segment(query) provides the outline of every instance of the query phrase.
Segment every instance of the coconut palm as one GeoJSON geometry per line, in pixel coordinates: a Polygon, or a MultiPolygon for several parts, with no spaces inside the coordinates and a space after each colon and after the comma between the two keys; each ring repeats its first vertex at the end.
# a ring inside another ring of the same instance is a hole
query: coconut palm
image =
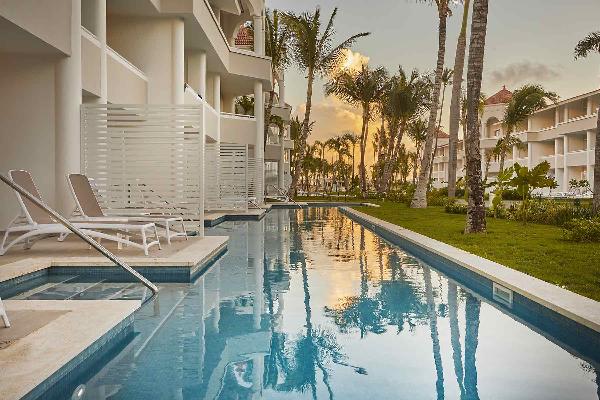
{"type": "Polygon", "coordinates": [[[410,123],[420,117],[425,110],[430,106],[430,99],[431,83],[428,77],[420,74],[417,70],[413,70],[408,76],[400,66],[398,74],[392,77],[388,86],[384,111],[387,122],[387,137],[385,141],[385,149],[380,150],[384,159],[379,161],[382,169],[380,182],[378,186],[381,192],[385,192],[388,188],[394,167],[398,158],[403,136],[409,128],[410,123]]]}
{"type": "Polygon", "coordinates": [[[335,33],[334,24],[338,9],[334,9],[323,31],[322,28],[321,12],[318,6],[313,13],[306,12],[301,14],[289,13],[282,15],[283,21],[291,33],[291,43],[290,50],[292,58],[301,69],[307,72],[307,86],[305,111],[300,138],[300,151],[292,177],[292,182],[290,190],[294,190],[297,184],[300,172],[300,161],[304,154],[304,147],[310,132],[313,86],[314,80],[317,75],[325,75],[330,73],[338,67],[345,52],[357,39],[368,35],[370,33],[361,33],[353,35],[335,46],[333,41],[335,33]]]}
{"type": "Polygon", "coordinates": [[[484,190],[481,179],[482,172],[481,168],[479,108],[481,101],[481,85],[487,28],[488,0],[474,0],[468,63],[467,84],[467,134],[465,138],[466,172],[468,187],[468,199],[467,218],[465,232],[471,233],[486,232],[484,195],[484,190]]]}
{"type": "Polygon", "coordinates": [[[445,94],[447,86],[453,83],[453,70],[445,68],[442,76],[442,97],[440,105],[440,110],[433,149],[431,160],[429,168],[429,175],[428,179],[430,182],[433,170],[433,160],[437,151],[439,134],[441,127],[441,122],[443,114],[443,110],[445,101],[445,94]]]}
{"type": "MultiPolygon", "coordinates": [[[[593,205],[593,212],[596,214],[600,213],[600,106],[597,113],[597,121],[595,154],[594,177],[593,188],[594,186],[593,205]]],[[[591,33],[578,43],[575,49],[575,58],[587,57],[588,53],[600,53],[600,31],[591,33]]]]}
{"type": "Polygon", "coordinates": [[[345,170],[344,166],[345,164],[343,160],[344,156],[349,156],[348,144],[342,137],[338,136],[329,139],[326,143],[328,148],[336,153],[338,157],[338,160],[332,163],[334,175],[334,179],[337,183],[338,193],[339,191],[339,181],[345,180],[344,174],[345,170]]]}
{"type": "Polygon", "coordinates": [[[455,197],[456,185],[457,153],[459,124],[460,122],[460,105],[462,93],[462,86],[466,48],[466,36],[470,3],[470,0],[464,0],[463,7],[463,17],[455,54],[454,72],[450,110],[449,135],[448,192],[448,197],[451,198],[455,197]]]}
{"type": "Polygon", "coordinates": [[[412,169],[413,175],[413,184],[416,183],[417,176],[419,163],[421,156],[421,150],[427,134],[427,122],[423,120],[419,119],[411,122],[408,127],[407,131],[408,135],[414,143],[415,147],[415,151],[413,157],[413,165],[412,169]]]}
{"type": "MultiPolygon", "coordinates": [[[[541,85],[533,84],[527,84],[514,91],[511,99],[505,111],[503,119],[503,123],[505,130],[505,137],[509,137],[517,129],[535,112],[548,106],[548,101],[555,102],[559,99],[557,93],[546,91],[541,85]]],[[[500,171],[504,170],[506,151],[500,152],[500,171]]]]}
{"type": "Polygon", "coordinates": [[[417,186],[411,203],[411,207],[416,208],[423,208],[427,207],[427,201],[426,194],[429,181],[428,176],[432,147],[434,138],[437,133],[436,128],[438,107],[444,67],[447,19],[451,14],[450,6],[451,0],[418,0],[422,2],[434,3],[437,7],[439,23],[438,24],[438,41],[437,64],[435,72],[435,78],[432,92],[430,112],[427,135],[424,146],[424,151],[417,186]]]}
{"type": "Polygon", "coordinates": [[[351,105],[360,106],[362,110],[362,128],[360,138],[360,156],[359,173],[363,195],[366,191],[366,177],[365,158],[366,146],[368,138],[369,121],[372,119],[373,107],[382,95],[385,89],[387,78],[387,71],[382,67],[372,70],[364,63],[359,70],[355,72],[346,70],[342,71],[333,77],[325,86],[325,91],[326,95],[334,95],[351,105]]]}
{"type": "MultiPolygon", "coordinates": [[[[265,51],[267,56],[271,57],[271,73],[273,82],[281,82],[282,76],[285,69],[289,63],[288,50],[288,45],[290,33],[286,26],[280,23],[280,14],[277,9],[271,13],[268,9],[265,14],[266,27],[265,40],[265,51]]],[[[264,137],[265,145],[268,135],[269,123],[272,113],[275,93],[274,88],[269,93],[269,98],[265,107],[265,112],[264,119],[265,123],[264,130],[264,137]]]]}
{"type": "Polygon", "coordinates": [[[359,144],[361,138],[355,134],[351,132],[347,132],[347,133],[343,135],[343,139],[348,143],[349,147],[351,147],[352,151],[351,150],[352,164],[352,179],[354,182],[355,174],[355,148],[357,144],[359,144]]]}

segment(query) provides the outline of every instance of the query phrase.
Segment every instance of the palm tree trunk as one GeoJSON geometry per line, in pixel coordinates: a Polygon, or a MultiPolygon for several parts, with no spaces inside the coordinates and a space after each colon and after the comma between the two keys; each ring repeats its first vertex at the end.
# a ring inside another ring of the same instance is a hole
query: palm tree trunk
{"type": "Polygon", "coordinates": [[[464,0],[462,27],[458,40],[454,65],[452,95],[450,107],[449,140],[448,187],[448,198],[454,198],[456,194],[457,156],[458,136],[460,117],[460,105],[462,93],[462,86],[464,65],[466,49],[466,37],[470,0],[464,0]]]}
{"type": "Polygon", "coordinates": [[[274,94],[275,94],[274,90],[271,90],[269,94],[269,99],[266,106],[264,113],[264,133],[263,137],[264,141],[264,145],[266,146],[269,130],[272,111],[274,99],[274,94]]]}
{"type": "Polygon", "coordinates": [[[431,109],[428,125],[428,130],[425,142],[417,186],[411,204],[411,208],[427,208],[427,194],[429,165],[434,137],[436,135],[435,128],[436,130],[437,115],[441,86],[441,82],[444,66],[447,19],[447,12],[443,15],[440,15],[439,22],[439,29],[437,65],[436,69],[435,78],[432,96],[431,109]]]}
{"type": "MultiPolygon", "coordinates": [[[[479,400],[477,385],[476,351],[478,346],[478,338],[480,319],[480,312],[481,302],[469,293],[466,298],[465,313],[466,324],[465,337],[464,383],[466,398],[474,400],[479,400]]],[[[479,0],[475,0],[475,5],[479,0]]]]}
{"type": "Polygon", "coordinates": [[[467,81],[467,136],[465,140],[465,149],[469,192],[467,217],[465,231],[467,233],[480,233],[486,231],[486,226],[484,196],[484,190],[481,180],[480,128],[478,111],[479,107],[487,25],[488,0],[474,0],[469,53],[467,81]]]}
{"type": "Polygon", "coordinates": [[[462,360],[462,352],[460,338],[460,334],[458,316],[458,297],[457,284],[448,281],[448,311],[450,326],[450,330],[452,353],[455,374],[460,393],[460,399],[465,398],[465,393],[463,381],[464,381],[464,372],[462,360]]]}
{"type": "Polygon", "coordinates": [[[444,380],[442,359],[441,354],[438,328],[437,323],[437,317],[431,279],[431,272],[428,266],[423,266],[423,272],[425,284],[425,290],[427,306],[427,311],[429,320],[430,334],[432,340],[434,363],[436,371],[436,387],[437,399],[444,399],[444,380]]]}
{"type": "Polygon", "coordinates": [[[595,148],[595,156],[594,175],[594,179],[593,186],[594,184],[593,205],[593,210],[595,214],[600,214],[600,106],[598,112],[597,126],[595,148]]]}
{"type": "Polygon", "coordinates": [[[310,130],[310,117],[312,104],[312,100],[314,76],[314,71],[309,68],[308,75],[306,102],[306,108],[301,130],[299,141],[300,141],[299,147],[299,154],[297,154],[294,165],[294,172],[292,176],[292,180],[289,191],[291,195],[296,191],[301,172],[301,164],[304,158],[305,154],[306,141],[310,130]]]}
{"type": "Polygon", "coordinates": [[[365,162],[366,142],[368,134],[368,111],[367,107],[363,107],[362,126],[361,138],[360,147],[360,161],[359,170],[361,187],[361,191],[364,197],[366,193],[366,173],[365,162]]]}

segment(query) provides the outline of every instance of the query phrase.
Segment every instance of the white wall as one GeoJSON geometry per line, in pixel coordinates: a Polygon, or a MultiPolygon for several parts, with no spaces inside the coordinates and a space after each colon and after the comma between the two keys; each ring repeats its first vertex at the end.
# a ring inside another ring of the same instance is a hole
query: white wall
{"type": "Polygon", "coordinates": [[[168,19],[129,18],[112,16],[108,18],[107,37],[108,45],[142,71],[148,78],[148,104],[167,104],[172,103],[174,85],[173,81],[172,60],[172,20],[168,19]]]}
{"type": "MultiPolygon", "coordinates": [[[[28,169],[32,174],[44,199],[53,207],[55,198],[54,187],[55,180],[54,137],[55,96],[54,79],[54,59],[50,58],[0,53],[0,87],[2,91],[0,98],[0,172],[5,174],[11,169],[28,169]]],[[[4,184],[0,184],[0,230],[4,229],[6,225],[19,210],[14,193],[7,188],[4,184]]]]}

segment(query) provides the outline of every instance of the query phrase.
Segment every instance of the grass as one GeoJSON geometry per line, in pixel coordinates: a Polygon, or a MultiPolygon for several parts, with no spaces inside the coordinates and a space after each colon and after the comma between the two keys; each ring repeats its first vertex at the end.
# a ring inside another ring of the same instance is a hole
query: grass
{"type": "Polygon", "coordinates": [[[356,207],[357,210],[449,244],[551,283],[595,300],[600,301],[600,243],[576,243],[562,239],[562,229],[555,226],[532,224],[525,225],[516,221],[487,218],[487,233],[480,235],[464,235],[465,215],[445,214],[443,207],[430,207],[426,209],[412,209],[403,204],[386,202],[381,204],[381,208],[356,207]]]}

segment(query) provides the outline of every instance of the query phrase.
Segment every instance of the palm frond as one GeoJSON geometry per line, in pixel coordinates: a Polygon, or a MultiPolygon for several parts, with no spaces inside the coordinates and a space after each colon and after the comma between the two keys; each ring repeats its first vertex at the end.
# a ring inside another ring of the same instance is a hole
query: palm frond
{"type": "Polygon", "coordinates": [[[600,53],[600,31],[596,31],[589,34],[576,45],[574,55],[575,53],[575,59],[587,57],[589,53],[595,52],[596,53],[600,53]]]}

